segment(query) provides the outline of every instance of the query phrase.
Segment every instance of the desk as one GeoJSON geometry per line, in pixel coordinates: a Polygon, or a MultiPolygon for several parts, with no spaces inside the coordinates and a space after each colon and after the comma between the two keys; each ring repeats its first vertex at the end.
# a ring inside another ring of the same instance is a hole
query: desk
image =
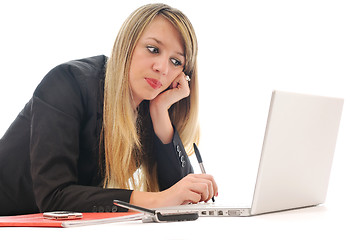
{"type": "Polygon", "coordinates": [[[324,206],[308,208],[249,217],[203,217],[195,221],[189,222],[161,223],[142,223],[141,221],[117,223],[71,228],[0,228],[0,232],[1,236],[11,236],[12,239],[28,239],[37,236],[37,239],[55,240],[60,239],[132,239],[218,239],[222,240],[227,239],[315,239],[327,239],[331,237],[334,239],[361,239],[361,235],[358,231],[360,221],[351,221],[352,214],[346,207],[344,212],[341,208],[337,209],[324,206]]]}

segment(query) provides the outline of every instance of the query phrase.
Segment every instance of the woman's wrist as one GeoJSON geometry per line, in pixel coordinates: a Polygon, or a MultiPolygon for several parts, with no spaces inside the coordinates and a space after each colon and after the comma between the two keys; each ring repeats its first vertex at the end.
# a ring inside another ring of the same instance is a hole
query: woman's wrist
{"type": "Polygon", "coordinates": [[[155,208],[163,206],[162,201],[161,192],[146,192],[138,191],[134,190],[131,195],[129,203],[133,205],[140,206],[146,208],[155,208]]]}
{"type": "Polygon", "coordinates": [[[150,113],[153,125],[154,130],[159,139],[161,140],[163,144],[167,144],[170,143],[173,137],[174,133],[172,124],[169,116],[168,109],[166,108],[162,108],[161,106],[157,106],[153,104],[151,104],[150,109],[150,113]]]}

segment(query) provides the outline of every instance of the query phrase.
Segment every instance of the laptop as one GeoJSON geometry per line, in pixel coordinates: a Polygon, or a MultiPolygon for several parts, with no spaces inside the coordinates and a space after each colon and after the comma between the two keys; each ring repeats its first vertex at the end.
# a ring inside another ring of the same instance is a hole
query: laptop
{"type": "MultiPolygon", "coordinates": [[[[251,207],[223,206],[217,203],[202,203],[160,208],[156,209],[163,213],[198,211],[199,216],[218,216],[222,217],[229,216],[250,216],[299,208],[314,206],[324,203],[326,197],[331,168],[343,105],[343,99],[278,91],[273,91],[268,116],[256,183],[251,207]]],[[[234,191],[242,191],[235,185],[234,191]]]]}

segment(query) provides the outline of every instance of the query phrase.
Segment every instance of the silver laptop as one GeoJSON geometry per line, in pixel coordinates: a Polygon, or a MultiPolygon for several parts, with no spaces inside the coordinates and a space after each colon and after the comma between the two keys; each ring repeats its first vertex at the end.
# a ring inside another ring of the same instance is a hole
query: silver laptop
{"type": "MultiPolygon", "coordinates": [[[[342,110],[343,104],[343,99],[285,92],[274,91],[272,95],[256,183],[251,208],[222,206],[217,203],[203,203],[161,208],[157,209],[163,213],[172,212],[181,212],[198,211],[199,216],[248,216],[318,205],[324,203],[326,196],[331,168],[342,110]]],[[[237,189],[235,185],[235,191],[242,191],[237,189]]]]}

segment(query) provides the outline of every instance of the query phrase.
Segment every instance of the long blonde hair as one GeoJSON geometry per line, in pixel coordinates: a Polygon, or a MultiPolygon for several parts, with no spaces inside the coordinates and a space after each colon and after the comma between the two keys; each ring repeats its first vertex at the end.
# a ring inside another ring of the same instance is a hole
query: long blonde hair
{"type": "Polygon", "coordinates": [[[129,83],[129,70],[133,52],[138,40],[145,29],[156,16],[160,15],[166,18],[178,29],[183,39],[186,59],[184,72],[191,77],[189,96],[174,104],[169,110],[170,117],[173,124],[178,131],[186,150],[189,155],[192,151],[192,142],[199,142],[198,105],[198,94],[197,55],[198,47],[194,30],[188,18],[181,12],[164,4],[149,4],[139,8],[130,15],[122,26],[118,34],[110,57],[107,61],[104,91],[104,105],[103,128],[102,134],[104,138],[105,164],[104,179],[104,187],[112,187],[150,191],[160,191],[157,179],[156,161],[153,157],[149,146],[152,142],[151,135],[154,134],[149,114],[149,103],[140,103],[138,114],[133,112],[131,91],[129,83]],[[141,127],[149,131],[140,130],[141,127]],[[133,174],[139,169],[138,174],[133,174]]]}

